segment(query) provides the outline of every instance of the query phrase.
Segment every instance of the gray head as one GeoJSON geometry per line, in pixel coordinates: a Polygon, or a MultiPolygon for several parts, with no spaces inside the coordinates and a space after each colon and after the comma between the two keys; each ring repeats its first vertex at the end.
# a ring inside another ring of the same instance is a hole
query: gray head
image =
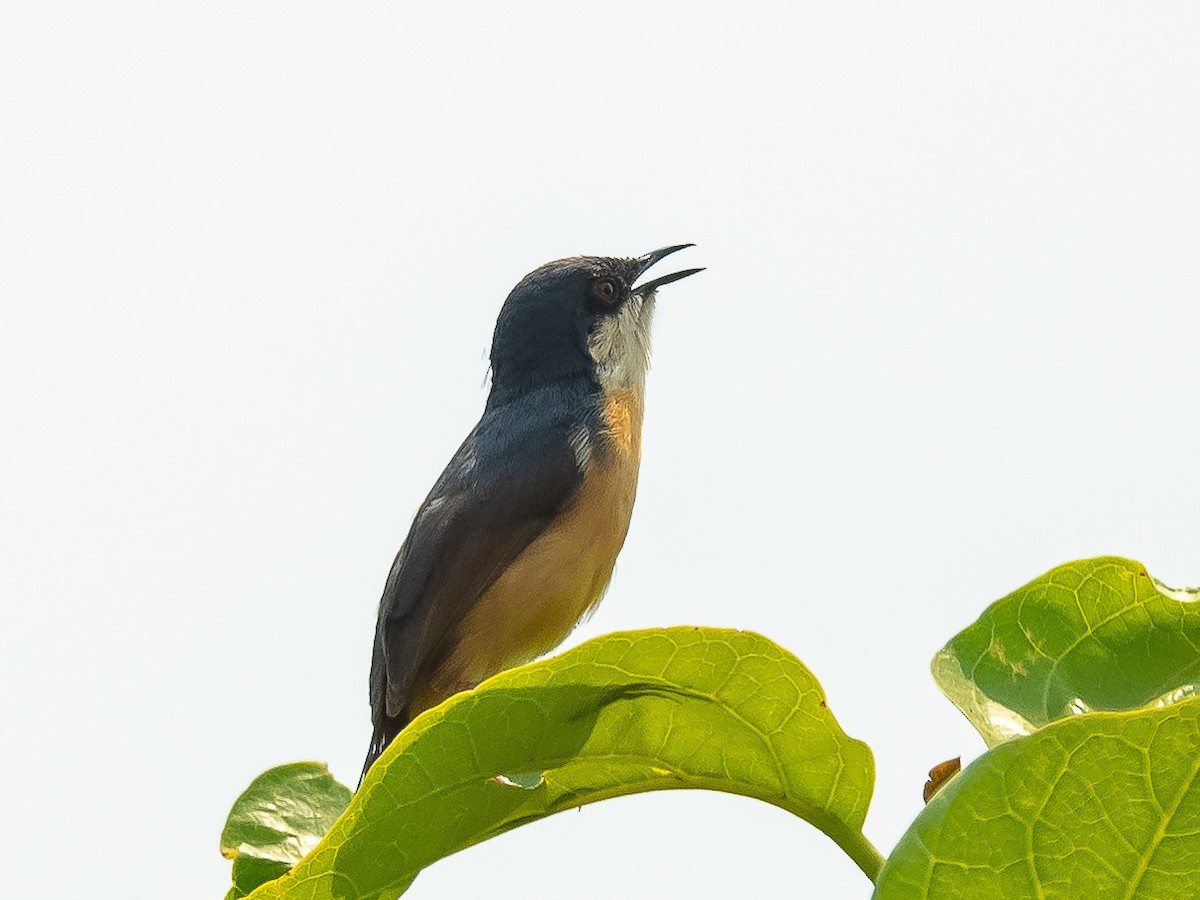
{"type": "Polygon", "coordinates": [[[600,388],[641,387],[649,363],[651,322],[657,288],[703,270],[695,267],[638,284],[637,279],[663,257],[692,245],[669,246],[637,258],[577,257],[547,263],[526,276],[510,293],[498,317],[492,347],[493,397],[559,379],[577,377],[593,379],[600,388]]]}

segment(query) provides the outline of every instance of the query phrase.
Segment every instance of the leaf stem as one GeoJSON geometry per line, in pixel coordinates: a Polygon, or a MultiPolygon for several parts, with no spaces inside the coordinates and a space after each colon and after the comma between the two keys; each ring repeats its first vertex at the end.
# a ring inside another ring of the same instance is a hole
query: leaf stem
{"type": "Polygon", "coordinates": [[[831,835],[839,846],[845,851],[864,873],[874,883],[886,859],[861,832],[854,832],[841,836],[831,835]]]}

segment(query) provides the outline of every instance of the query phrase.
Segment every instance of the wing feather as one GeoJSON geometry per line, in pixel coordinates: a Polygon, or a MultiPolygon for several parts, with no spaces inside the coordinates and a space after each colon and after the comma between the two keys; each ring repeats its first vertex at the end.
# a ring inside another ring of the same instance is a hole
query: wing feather
{"type": "Polygon", "coordinates": [[[371,673],[371,701],[377,741],[382,736],[383,747],[407,721],[409,696],[420,674],[429,672],[449,650],[456,625],[514,559],[539,536],[570,500],[582,479],[577,450],[578,404],[561,404],[558,415],[541,408],[536,416],[518,407],[489,411],[465,440],[422,505],[391,568],[380,603],[371,673]]]}

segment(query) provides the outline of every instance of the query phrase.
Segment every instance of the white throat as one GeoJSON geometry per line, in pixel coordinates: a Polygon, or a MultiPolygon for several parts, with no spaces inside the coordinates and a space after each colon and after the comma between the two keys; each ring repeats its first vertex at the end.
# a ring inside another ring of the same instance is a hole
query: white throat
{"type": "Polygon", "coordinates": [[[632,388],[643,389],[651,352],[651,327],[655,302],[654,292],[646,296],[632,294],[615,314],[605,316],[597,322],[588,340],[588,350],[595,363],[601,386],[605,391],[632,388]]]}

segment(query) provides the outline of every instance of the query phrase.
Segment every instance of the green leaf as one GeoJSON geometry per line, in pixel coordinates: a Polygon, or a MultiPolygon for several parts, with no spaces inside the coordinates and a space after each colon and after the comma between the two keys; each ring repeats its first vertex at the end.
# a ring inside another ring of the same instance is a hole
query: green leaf
{"type": "Polygon", "coordinates": [[[882,860],[861,833],[873,786],[873,760],[867,746],[846,736],[828,710],[819,683],[797,659],[760,635],[721,629],[677,628],[608,635],[588,642],[556,658],[506,672],[420,716],[397,739],[371,771],[349,807],[318,847],[290,873],[256,891],[253,898],[395,898],[419,871],[440,858],[523,823],[598,800],[642,791],[683,788],[708,788],[756,797],[788,810],[824,830],[873,878],[882,860]]]}
{"type": "Polygon", "coordinates": [[[1095,713],[1058,721],[1029,736],[1009,741],[984,754],[934,797],[893,851],[877,880],[875,900],[968,897],[974,900],[1113,898],[1159,900],[1200,897],[1200,698],[1175,705],[1121,713],[1095,713]]]}
{"type": "Polygon", "coordinates": [[[977,621],[952,639],[935,657],[932,668],[935,681],[961,710],[991,746],[1061,718],[1091,710],[1131,710],[1157,701],[1172,702],[1194,695],[1200,676],[1200,596],[1200,590],[1170,590],[1149,576],[1142,564],[1110,556],[1060,566],[990,606],[977,621]]]}
{"type": "Polygon", "coordinates": [[[300,762],[275,767],[258,776],[233,805],[221,835],[221,853],[233,861],[233,887],[226,898],[243,897],[259,886],[284,874],[314,847],[349,803],[352,791],[334,779],[324,763],[300,762]]]}

